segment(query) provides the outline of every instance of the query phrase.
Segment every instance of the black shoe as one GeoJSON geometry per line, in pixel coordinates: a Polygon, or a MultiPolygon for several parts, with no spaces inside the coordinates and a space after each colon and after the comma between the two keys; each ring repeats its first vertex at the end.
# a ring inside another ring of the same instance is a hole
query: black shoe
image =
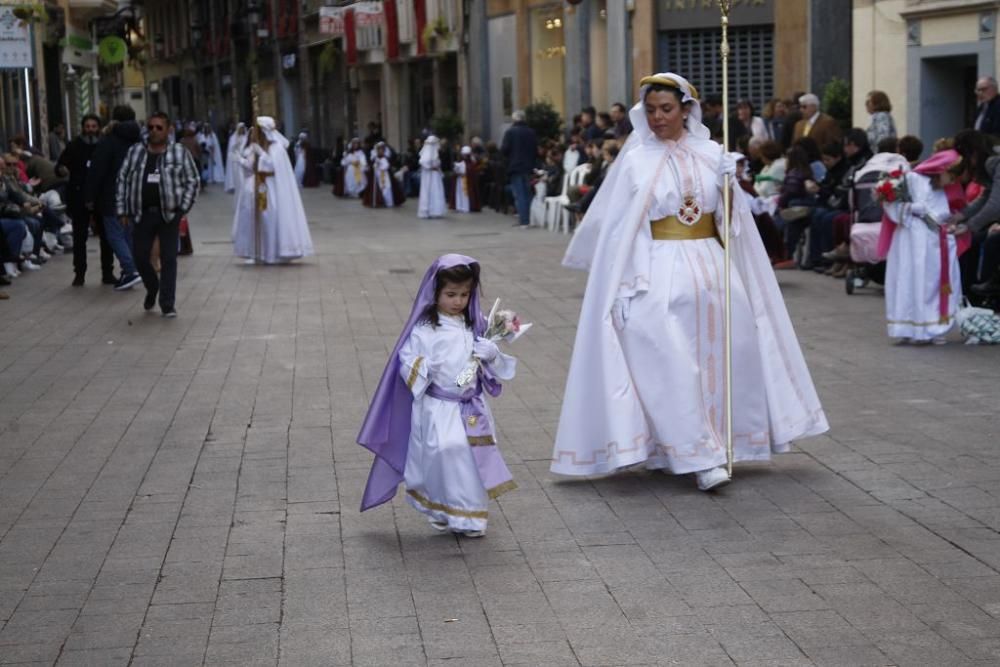
{"type": "Polygon", "coordinates": [[[133,273],[131,274],[123,275],[119,281],[114,287],[115,291],[124,291],[129,290],[136,285],[142,282],[141,276],[137,273],[133,273]]]}
{"type": "Polygon", "coordinates": [[[4,274],[0,273],[0,286],[8,286],[12,284],[10,279],[4,274]]]}
{"type": "Polygon", "coordinates": [[[988,280],[971,286],[971,292],[978,294],[986,294],[991,295],[996,294],[1000,294],[1000,278],[995,277],[988,280]]]}
{"type": "Polygon", "coordinates": [[[119,279],[112,274],[102,276],[102,281],[101,279],[102,284],[107,285],[118,285],[119,279]]]}
{"type": "Polygon", "coordinates": [[[74,287],[81,287],[85,285],[84,276],[85,275],[77,273],[74,278],[72,285],[74,287]]]}
{"type": "Polygon", "coordinates": [[[144,311],[151,311],[154,307],[156,303],[157,292],[148,290],[147,291],[143,304],[144,311]]]}

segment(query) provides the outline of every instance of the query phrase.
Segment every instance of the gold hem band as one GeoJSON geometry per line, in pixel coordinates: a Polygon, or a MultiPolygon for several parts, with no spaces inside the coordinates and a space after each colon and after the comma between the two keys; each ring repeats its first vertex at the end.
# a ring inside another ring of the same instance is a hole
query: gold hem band
{"type": "Polygon", "coordinates": [[[415,491],[411,490],[407,490],[407,494],[423,506],[430,510],[443,512],[450,515],[464,518],[479,519],[487,520],[488,516],[488,511],[475,511],[463,510],[431,501],[415,491]]]}
{"type": "Polygon", "coordinates": [[[495,499],[499,496],[505,493],[513,490],[517,488],[517,483],[513,480],[509,480],[487,491],[488,495],[490,499],[495,499]]]}

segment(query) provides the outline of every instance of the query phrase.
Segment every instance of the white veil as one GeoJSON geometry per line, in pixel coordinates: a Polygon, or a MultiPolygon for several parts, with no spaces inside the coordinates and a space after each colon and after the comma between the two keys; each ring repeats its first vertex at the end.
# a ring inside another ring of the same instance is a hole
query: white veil
{"type": "Polygon", "coordinates": [[[419,161],[422,166],[426,164],[429,165],[434,161],[439,159],[439,139],[434,135],[429,135],[424,142],[421,148],[419,156],[419,161]]]}

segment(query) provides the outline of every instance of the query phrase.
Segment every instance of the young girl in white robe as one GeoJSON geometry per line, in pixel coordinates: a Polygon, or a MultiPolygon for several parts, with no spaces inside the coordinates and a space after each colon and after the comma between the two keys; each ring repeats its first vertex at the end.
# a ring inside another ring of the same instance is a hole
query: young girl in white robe
{"type": "Polygon", "coordinates": [[[954,325],[962,294],[958,256],[960,246],[967,247],[969,239],[949,235],[941,225],[953,211],[961,210],[965,203],[963,190],[949,170],[960,162],[960,156],[955,150],[945,150],[935,154],[904,176],[911,201],[887,203],[884,207],[883,233],[880,238],[880,249],[886,258],[885,297],[888,335],[903,342],[944,344],[945,335],[954,325]]]}
{"type": "Polygon", "coordinates": [[[482,337],[486,325],[479,306],[479,264],[475,259],[458,255],[444,255],[427,272],[407,324],[388,363],[357,441],[377,455],[366,487],[362,511],[392,499],[399,481],[405,482],[407,503],[426,516],[434,529],[476,537],[486,534],[489,500],[516,487],[496,445],[496,430],[484,393],[500,395],[500,380],[513,379],[517,360],[499,351],[496,344],[482,337]],[[469,368],[476,370],[475,379],[461,386],[459,378],[469,368]]]}
{"type": "Polygon", "coordinates": [[[455,178],[454,207],[457,212],[470,213],[469,182],[465,158],[471,155],[471,147],[467,146],[463,146],[461,150],[461,159],[456,161],[453,167],[453,171],[455,178]]]}
{"type": "Polygon", "coordinates": [[[431,135],[425,140],[420,152],[419,161],[421,170],[420,189],[418,208],[418,218],[439,218],[445,215],[447,207],[441,170],[441,164],[438,152],[439,142],[437,136],[431,135]]]}
{"type": "Polygon", "coordinates": [[[344,169],[344,195],[350,197],[360,197],[367,184],[367,161],[360,140],[356,138],[351,141],[350,149],[343,156],[341,164],[344,169]]]}

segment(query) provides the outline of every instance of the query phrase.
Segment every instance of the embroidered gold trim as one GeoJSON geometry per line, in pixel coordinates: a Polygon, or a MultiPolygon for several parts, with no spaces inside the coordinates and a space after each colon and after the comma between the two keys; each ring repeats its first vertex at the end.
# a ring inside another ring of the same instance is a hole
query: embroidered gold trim
{"type": "Polygon", "coordinates": [[[950,315],[944,318],[934,321],[918,322],[910,320],[887,320],[887,323],[891,325],[907,325],[921,327],[934,326],[947,323],[952,319],[950,315]]]}
{"type": "Polygon", "coordinates": [[[451,507],[431,501],[415,491],[411,490],[407,490],[407,494],[429,510],[440,511],[451,515],[465,518],[480,519],[486,520],[488,517],[488,511],[469,511],[451,507]]]}
{"type": "Polygon", "coordinates": [[[407,387],[412,390],[413,386],[414,385],[419,374],[419,370],[423,360],[423,356],[417,357],[412,366],[411,371],[407,380],[407,387]]]}
{"type": "Polygon", "coordinates": [[[491,446],[496,444],[495,439],[491,436],[468,436],[468,442],[470,446],[491,446]]]}
{"type": "Polygon", "coordinates": [[[494,499],[503,494],[517,488],[517,483],[513,480],[509,480],[501,484],[486,491],[490,499],[494,499]]]}

